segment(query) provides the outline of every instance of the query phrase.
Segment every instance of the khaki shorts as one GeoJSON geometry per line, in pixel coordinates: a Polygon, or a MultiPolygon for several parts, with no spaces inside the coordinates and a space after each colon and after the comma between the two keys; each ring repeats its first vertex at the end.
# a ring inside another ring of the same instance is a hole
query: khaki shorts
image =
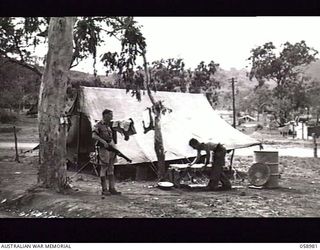
{"type": "Polygon", "coordinates": [[[106,175],[107,172],[107,175],[114,175],[114,164],[116,161],[116,154],[113,152],[109,151],[102,147],[99,150],[99,154],[101,165],[100,175],[101,177],[106,175]]]}

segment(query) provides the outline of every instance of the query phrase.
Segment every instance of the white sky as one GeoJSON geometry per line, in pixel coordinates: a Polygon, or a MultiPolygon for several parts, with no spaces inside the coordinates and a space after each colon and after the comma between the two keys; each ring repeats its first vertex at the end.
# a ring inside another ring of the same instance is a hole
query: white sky
{"type": "MultiPolygon", "coordinates": [[[[150,62],[155,60],[171,58],[183,58],[187,68],[195,68],[202,60],[208,63],[212,59],[224,69],[228,70],[232,68],[242,69],[250,65],[246,59],[250,56],[250,50],[255,47],[271,41],[278,47],[287,41],[293,43],[305,40],[308,46],[312,47],[320,52],[320,17],[137,17],[135,18],[142,27],[142,32],[146,39],[147,45],[147,58],[150,62]]],[[[93,72],[91,62],[86,62],[74,69],[91,73],[93,72]]],[[[105,74],[102,65],[98,65],[98,74],[105,74]]],[[[114,49],[117,48],[113,41],[107,45],[114,49]]]]}

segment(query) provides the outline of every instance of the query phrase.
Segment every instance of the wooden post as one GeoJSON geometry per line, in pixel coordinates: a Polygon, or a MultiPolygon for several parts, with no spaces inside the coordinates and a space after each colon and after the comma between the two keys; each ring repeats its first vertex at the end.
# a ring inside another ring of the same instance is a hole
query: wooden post
{"type": "Polygon", "coordinates": [[[15,156],[15,160],[16,162],[20,162],[19,159],[18,149],[17,140],[16,129],[14,125],[13,127],[14,136],[15,144],[15,151],[16,155],[15,156]]]}
{"type": "Polygon", "coordinates": [[[314,157],[317,158],[317,147],[316,138],[316,134],[314,133],[312,133],[313,140],[314,146],[314,157]]]}
{"type": "Polygon", "coordinates": [[[235,102],[235,95],[234,82],[235,84],[234,78],[231,79],[232,83],[232,92],[233,108],[233,127],[236,128],[236,117],[235,102]]]}
{"type": "Polygon", "coordinates": [[[302,138],[304,141],[304,122],[302,122],[302,138]]]}
{"type": "MultiPolygon", "coordinates": [[[[235,85],[235,80],[232,76],[231,80],[232,86],[232,95],[233,111],[233,127],[236,128],[236,115],[235,98],[235,88],[234,83],[235,85]]],[[[232,154],[231,156],[229,169],[230,173],[231,173],[233,161],[234,154],[235,150],[232,150],[232,154]]]]}
{"type": "Polygon", "coordinates": [[[295,125],[293,123],[292,127],[293,129],[292,136],[294,140],[295,137],[295,125]]]}

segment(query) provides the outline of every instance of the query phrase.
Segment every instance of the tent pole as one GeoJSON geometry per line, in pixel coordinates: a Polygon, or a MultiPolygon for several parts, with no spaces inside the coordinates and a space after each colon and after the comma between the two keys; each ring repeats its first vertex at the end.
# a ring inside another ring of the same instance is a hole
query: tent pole
{"type": "Polygon", "coordinates": [[[154,165],[152,161],[150,161],[151,165],[152,165],[151,169],[153,170],[155,174],[157,174],[157,170],[155,165],[154,165]]]}
{"type": "Polygon", "coordinates": [[[81,130],[81,126],[82,114],[83,113],[79,112],[78,125],[78,136],[77,134],[78,139],[77,142],[78,140],[77,149],[77,169],[80,165],[80,161],[79,157],[80,153],[80,146],[81,130]]]}
{"type": "Polygon", "coordinates": [[[230,162],[229,171],[231,172],[232,171],[232,167],[234,155],[235,149],[233,149],[232,152],[231,159],[230,157],[230,162]]]}
{"type": "Polygon", "coordinates": [[[77,107],[78,121],[78,127],[77,142],[77,169],[79,168],[80,164],[80,146],[81,140],[80,142],[81,137],[82,115],[80,104],[80,99],[79,101],[80,93],[80,89],[78,89],[77,94],[77,104],[76,102],[77,107]]]}

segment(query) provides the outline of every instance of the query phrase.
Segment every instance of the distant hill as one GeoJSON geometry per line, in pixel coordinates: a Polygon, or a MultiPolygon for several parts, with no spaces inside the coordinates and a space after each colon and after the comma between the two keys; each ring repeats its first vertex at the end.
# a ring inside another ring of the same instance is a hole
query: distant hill
{"type": "MultiPolygon", "coordinates": [[[[0,90],[1,88],[0,97],[0,108],[16,108],[29,107],[37,103],[37,102],[41,80],[40,76],[31,70],[12,62],[5,58],[0,57],[0,90]]],[[[110,77],[100,76],[97,80],[93,75],[78,71],[71,70],[70,72],[71,84],[75,87],[80,85],[89,86],[97,86],[101,87],[110,84],[110,77]]],[[[44,71],[44,67],[37,67],[40,72],[44,71]]]]}
{"type": "Polygon", "coordinates": [[[0,57],[0,108],[12,108],[17,109],[27,105],[31,105],[35,103],[38,96],[40,82],[41,80],[39,75],[28,69],[24,67],[11,62],[4,58],[0,57]]]}
{"type": "MultiPolygon", "coordinates": [[[[73,81],[93,81],[95,78],[93,74],[85,73],[80,71],[76,71],[71,69],[70,72],[70,77],[72,80],[73,81]]],[[[107,84],[112,82],[113,80],[113,78],[109,76],[100,75],[98,76],[103,84],[107,84]]]]}
{"type": "MultiPolygon", "coordinates": [[[[1,89],[7,89],[9,92],[18,90],[22,93],[11,98],[16,100],[22,98],[26,100],[30,103],[35,103],[37,98],[40,84],[40,78],[34,72],[16,64],[8,62],[4,63],[6,59],[0,57],[0,85],[1,89]]],[[[232,68],[227,70],[219,68],[215,75],[215,77],[220,83],[221,88],[217,90],[219,97],[219,104],[220,108],[230,108],[231,100],[231,93],[232,91],[230,78],[236,78],[235,87],[237,98],[243,98],[252,93],[252,91],[258,83],[254,78],[251,82],[249,79],[247,69],[239,69],[232,68]]],[[[87,86],[110,87],[115,87],[117,83],[117,75],[112,75],[108,76],[100,75],[96,78],[91,74],[73,70],[71,70],[70,73],[71,82],[73,86],[77,86],[82,85],[87,86]]],[[[314,80],[320,81],[320,60],[316,61],[305,68],[305,72],[314,80]]],[[[276,84],[272,82],[267,82],[272,89],[276,84]]],[[[43,71],[43,67],[40,67],[40,71],[43,71]]],[[[8,95],[4,92],[5,97],[8,95]]]]}
{"type": "MultiPolygon", "coordinates": [[[[253,90],[258,83],[256,79],[252,79],[252,81],[248,78],[247,73],[248,73],[246,69],[242,69],[238,70],[233,68],[229,70],[225,70],[220,68],[216,73],[215,78],[220,82],[221,88],[218,92],[219,96],[219,101],[218,108],[226,109],[230,109],[232,101],[231,96],[232,91],[230,79],[234,77],[236,81],[235,84],[236,96],[237,102],[239,98],[246,98],[246,96],[251,95],[253,90]]],[[[312,80],[320,81],[320,60],[317,60],[304,68],[304,71],[307,76],[311,77],[312,80]]],[[[267,84],[271,89],[275,87],[276,83],[272,81],[268,81],[267,84]]]]}
{"type": "MultiPolygon", "coordinates": [[[[248,71],[246,69],[242,69],[238,70],[234,68],[233,68],[229,70],[225,70],[220,68],[217,72],[215,76],[218,81],[220,81],[220,83],[222,90],[226,90],[230,89],[231,91],[231,84],[229,78],[230,80],[233,76],[236,80],[236,82],[235,86],[240,90],[249,90],[255,87],[258,83],[256,79],[252,79],[252,82],[247,75],[248,71]]],[[[318,60],[305,67],[304,71],[307,76],[311,77],[311,79],[315,80],[320,81],[320,60],[318,60]]],[[[266,83],[272,88],[276,85],[273,81],[270,81],[266,83]]]]}
{"type": "Polygon", "coordinates": [[[233,68],[229,70],[225,70],[220,68],[216,73],[214,78],[220,82],[221,89],[226,91],[230,90],[231,92],[231,78],[235,78],[235,88],[239,90],[239,91],[244,90],[252,89],[258,84],[256,80],[254,78],[251,82],[247,74],[248,72],[244,69],[238,70],[234,68],[233,68]]]}

